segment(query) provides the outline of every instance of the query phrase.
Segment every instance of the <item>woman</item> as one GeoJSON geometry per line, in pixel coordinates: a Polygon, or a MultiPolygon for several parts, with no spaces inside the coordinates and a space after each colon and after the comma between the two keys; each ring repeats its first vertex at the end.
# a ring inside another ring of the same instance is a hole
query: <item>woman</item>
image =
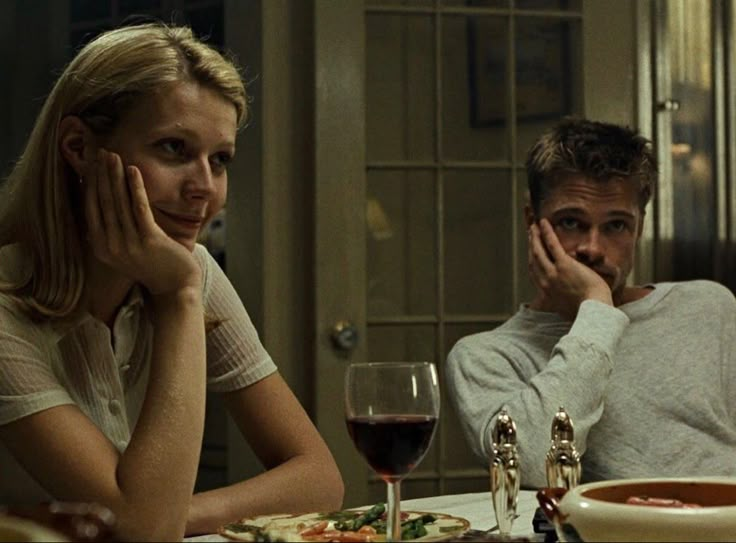
{"type": "Polygon", "coordinates": [[[23,154],[6,183],[0,211],[0,452],[0,492],[6,504],[53,499],[102,503],[115,513],[120,538],[175,540],[186,534],[211,532],[225,522],[245,515],[338,508],[342,500],[342,481],[331,454],[268,356],[231,284],[196,239],[202,227],[222,208],[226,194],[227,164],[235,152],[235,138],[247,115],[247,96],[236,67],[183,28],[149,24],[109,31],[87,45],[65,69],[46,101],[23,154]],[[225,405],[268,471],[228,487],[192,496],[203,433],[206,386],[223,394],[225,405]]]}

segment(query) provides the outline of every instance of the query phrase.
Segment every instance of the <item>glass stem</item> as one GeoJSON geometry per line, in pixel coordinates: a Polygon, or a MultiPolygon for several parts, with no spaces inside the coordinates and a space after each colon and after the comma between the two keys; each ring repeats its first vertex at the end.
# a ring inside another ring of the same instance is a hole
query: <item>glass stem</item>
{"type": "Polygon", "coordinates": [[[397,542],[401,541],[402,528],[401,523],[400,498],[400,479],[395,482],[387,482],[387,530],[386,537],[389,542],[393,541],[397,542]]]}

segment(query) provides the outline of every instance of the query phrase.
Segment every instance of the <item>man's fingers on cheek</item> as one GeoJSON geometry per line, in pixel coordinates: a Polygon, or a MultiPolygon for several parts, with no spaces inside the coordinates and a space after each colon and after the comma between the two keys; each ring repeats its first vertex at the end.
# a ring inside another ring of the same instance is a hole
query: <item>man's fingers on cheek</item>
{"type": "Polygon", "coordinates": [[[546,243],[556,238],[555,232],[548,220],[544,219],[539,223],[539,229],[541,237],[546,243]]]}
{"type": "Polygon", "coordinates": [[[536,252],[541,246],[541,241],[538,233],[532,232],[529,239],[529,246],[531,250],[536,252]]]}
{"type": "Polygon", "coordinates": [[[553,262],[548,253],[541,243],[538,242],[533,245],[533,256],[536,261],[541,265],[545,266],[553,262]]]}
{"type": "Polygon", "coordinates": [[[528,274],[532,283],[538,288],[541,288],[540,280],[538,272],[531,263],[528,267],[528,274]]]}
{"type": "Polygon", "coordinates": [[[548,284],[549,280],[549,275],[545,268],[537,262],[532,262],[530,266],[530,273],[538,284],[543,283],[548,284]]]}
{"type": "Polygon", "coordinates": [[[537,266],[533,266],[530,271],[530,275],[533,281],[537,287],[543,290],[547,290],[550,284],[549,279],[542,269],[537,266]]]}
{"type": "Polygon", "coordinates": [[[554,254],[559,252],[563,250],[561,244],[557,235],[552,226],[549,222],[545,220],[544,225],[542,231],[542,237],[545,246],[550,254],[554,254]]]}
{"type": "Polygon", "coordinates": [[[545,234],[541,230],[537,230],[537,232],[534,237],[533,244],[534,246],[541,254],[548,255],[550,254],[548,243],[547,243],[545,234]]]}
{"type": "Polygon", "coordinates": [[[541,242],[542,238],[542,232],[539,225],[537,224],[532,224],[530,227],[530,234],[531,238],[537,242],[541,242]]]}

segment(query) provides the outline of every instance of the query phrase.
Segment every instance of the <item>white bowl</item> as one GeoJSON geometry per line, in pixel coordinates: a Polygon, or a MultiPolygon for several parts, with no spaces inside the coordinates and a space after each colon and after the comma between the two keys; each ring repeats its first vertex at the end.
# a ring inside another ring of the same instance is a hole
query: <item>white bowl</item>
{"type": "Polygon", "coordinates": [[[547,488],[539,490],[537,497],[541,507],[549,519],[554,523],[559,540],[565,542],[584,541],[588,542],[607,541],[736,541],[736,478],[694,477],[686,478],[626,479],[605,481],[580,485],[569,491],[559,488],[547,488]],[[677,508],[627,504],[626,500],[634,495],[678,500],[682,502],[700,504],[702,508],[677,508]]]}

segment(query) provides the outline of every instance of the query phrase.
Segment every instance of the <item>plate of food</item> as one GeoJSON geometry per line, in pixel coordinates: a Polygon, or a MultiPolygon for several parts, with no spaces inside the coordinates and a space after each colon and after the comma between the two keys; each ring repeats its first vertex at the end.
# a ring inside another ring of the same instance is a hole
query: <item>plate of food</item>
{"type": "MultiPolygon", "coordinates": [[[[354,509],[322,513],[269,515],[244,519],[224,525],[218,530],[219,534],[229,539],[241,541],[372,542],[386,541],[386,520],[384,504],[378,504],[368,509],[354,509]]],[[[402,540],[420,542],[449,540],[457,538],[469,529],[470,523],[465,519],[444,514],[412,511],[402,512],[402,540]]]]}

